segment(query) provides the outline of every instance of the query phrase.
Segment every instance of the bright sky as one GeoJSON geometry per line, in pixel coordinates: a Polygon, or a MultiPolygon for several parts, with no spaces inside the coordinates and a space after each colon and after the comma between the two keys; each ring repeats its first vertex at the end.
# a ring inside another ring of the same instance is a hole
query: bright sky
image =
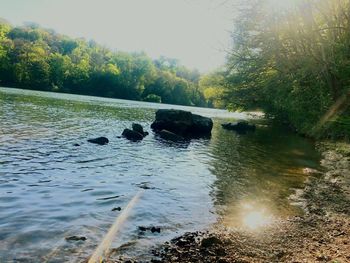
{"type": "Polygon", "coordinates": [[[16,25],[20,25],[24,22],[35,22],[46,28],[51,28],[60,33],[75,37],[84,37],[88,39],[93,39],[97,42],[111,48],[126,51],[144,51],[154,59],[162,55],[179,59],[182,64],[191,68],[196,68],[203,72],[214,69],[224,63],[225,51],[230,45],[230,31],[233,26],[233,8],[224,0],[0,0],[0,17],[5,19],[16,25]]]}

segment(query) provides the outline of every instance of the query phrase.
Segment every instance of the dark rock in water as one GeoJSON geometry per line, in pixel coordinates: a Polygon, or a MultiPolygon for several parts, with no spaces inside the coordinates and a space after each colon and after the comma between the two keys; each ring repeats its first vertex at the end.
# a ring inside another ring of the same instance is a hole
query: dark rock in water
{"type": "Polygon", "coordinates": [[[180,136],[188,138],[206,136],[210,135],[213,125],[212,119],[198,115],[193,114],[187,111],[170,109],[161,109],[156,112],[156,120],[152,123],[151,128],[156,132],[161,132],[162,130],[166,130],[180,136]]]}
{"type": "Polygon", "coordinates": [[[140,227],[138,229],[143,232],[147,231],[147,228],[142,226],[138,226],[140,227]]]}
{"type": "Polygon", "coordinates": [[[144,133],[142,125],[135,123],[133,123],[132,126],[132,130],[141,133],[139,134],[143,134],[144,133]]]}
{"type": "Polygon", "coordinates": [[[122,136],[129,140],[134,141],[141,141],[144,137],[143,135],[138,132],[128,129],[124,129],[123,134],[122,132],[122,136]]]}
{"type": "Polygon", "coordinates": [[[91,143],[102,145],[108,144],[109,142],[109,140],[105,137],[97,137],[99,138],[91,139],[86,140],[91,143]]]}
{"type": "Polygon", "coordinates": [[[151,124],[151,128],[156,132],[158,132],[162,130],[167,130],[173,133],[183,136],[186,134],[188,128],[191,126],[192,122],[192,114],[189,112],[173,110],[158,110],[156,113],[156,120],[151,124]]]}
{"type": "Polygon", "coordinates": [[[209,118],[194,114],[192,114],[192,125],[190,129],[190,132],[193,134],[210,134],[213,126],[213,123],[211,119],[209,118]]]}
{"type": "Polygon", "coordinates": [[[151,230],[152,233],[158,232],[159,234],[161,231],[160,227],[152,227],[151,230]]]}
{"type": "Polygon", "coordinates": [[[163,130],[158,133],[159,135],[162,139],[171,141],[176,142],[183,141],[184,139],[184,138],[174,133],[167,130],[163,130]]]}
{"type": "Polygon", "coordinates": [[[142,134],[144,138],[146,136],[150,133],[144,131],[142,126],[140,124],[134,123],[132,125],[132,130],[141,134],[141,136],[142,134]]]}
{"type": "Polygon", "coordinates": [[[144,232],[149,231],[153,233],[157,232],[158,233],[162,232],[161,231],[161,228],[160,227],[156,227],[152,226],[154,227],[148,227],[140,226],[138,227],[139,231],[144,232]]]}
{"type": "Polygon", "coordinates": [[[87,240],[87,238],[83,236],[72,236],[64,238],[68,241],[83,241],[87,240]]]}
{"type": "Polygon", "coordinates": [[[111,210],[112,211],[121,211],[121,207],[116,207],[111,210]]]}
{"type": "Polygon", "coordinates": [[[256,127],[254,124],[249,124],[248,122],[244,121],[239,121],[235,123],[228,123],[222,124],[222,127],[225,129],[229,130],[233,130],[239,133],[243,134],[249,131],[255,131],[256,127]]]}
{"type": "Polygon", "coordinates": [[[134,185],[136,185],[136,186],[142,189],[148,190],[149,189],[157,189],[153,186],[150,186],[149,182],[142,182],[134,185]]]}
{"type": "Polygon", "coordinates": [[[81,145],[77,143],[74,143],[73,146],[78,147],[81,145]]]}

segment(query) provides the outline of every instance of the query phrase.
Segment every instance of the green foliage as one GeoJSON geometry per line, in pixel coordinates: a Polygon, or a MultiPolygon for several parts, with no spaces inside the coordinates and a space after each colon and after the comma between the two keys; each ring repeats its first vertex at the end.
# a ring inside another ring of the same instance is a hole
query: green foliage
{"type": "Polygon", "coordinates": [[[330,137],[337,139],[340,138],[344,138],[348,140],[350,139],[350,117],[348,116],[339,116],[335,118],[334,119],[334,120],[329,121],[328,125],[323,127],[322,132],[330,137]]]}
{"type": "Polygon", "coordinates": [[[82,39],[74,39],[57,34],[53,31],[44,29],[33,23],[28,23],[22,27],[13,27],[5,21],[0,19],[0,85],[4,86],[72,93],[136,100],[149,100],[174,104],[205,106],[205,100],[202,92],[198,89],[199,73],[195,70],[190,70],[180,65],[177,60],[162,57],[158,60],[152,61],[144,52],[138,53],[114,52],[92,41],[88,42],[82,39]]]}
{"type": "Polygon", "coordinates": [[[201,76],[200,80],[199,81],[199,87],[203,94],[207,102],[207,104],[216,108],[223,108],[226,106],[222,98],[223,97],[224,89],[223,85],[224,83],[224,76],[223,72],[216,71],[218,72],[212,72],[212,73],[201,76]]]}
{"type": "Polygon", "coordinates": [[[161,97],[157,95],[153,94],[150,94],[146,96],[143,100],[149,102],[161,103],[161,97]]]}
{"type": "Polygon", "coordinates": [[[48,62],[50,66],[50,79],[53,87],[55,87],[55,91],[59,91],[60,90],[65,91],[64,87],[67,82],[69,76],[70,76],[73,65],[71,60],[69,56],[60,54],[61,53],[54,53],[49,56],[48,62]]]}
{"type": "MultiPolygon", "coordinates": [[[[177,76],[178,72],[173,68],[159,67],[156,71],[155,78],[153,82],[147,85],[143,93],[144,97],[148,96],[150,94],[154,94],[160,97],[163,103],[185,105],[206,106],[205,100],[203,94],[199,90],[198,86],[198,82],[192,82],[191,80],[183,78],[177,76]]],[[[182,66],[179,70],[183,72],[182,66]]]]}
{"type": "MultiPolygon", "coordinates": [[[[343,116],[349,112],[349,100],[342,99],[350,91],[350,21],[348,15],[350,11],[350,2],[343,0],[307,0],[295,1],[296,7],[276,11],[267,0],[251,0],[245,2],[245,7],[237,21],[233,36],[234,44],[227,61],[226,67],[224,89],[224,98],[230,109],[260,109],[271,115],[290,124],[301,133],[316,137],[338,135],[340,132],[332,132],[331,127],[336,127],[331,122],[339,123],[343,116]],[[341,101],[342,105],[330,113],[330,109],[341,101]],[[333,120],[336,116],[340,117],[338,121],[333,120]]],[[[344,134],[346,130],[345,125],[342,129],[344,134]]]]}

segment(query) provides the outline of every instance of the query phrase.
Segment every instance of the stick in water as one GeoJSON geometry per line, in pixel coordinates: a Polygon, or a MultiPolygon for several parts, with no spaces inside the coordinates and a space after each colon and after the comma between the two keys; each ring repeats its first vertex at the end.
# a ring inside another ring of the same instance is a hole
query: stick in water
{"type": "Polygon", "coordinates": [[[143,191],[139,191],[129,203],[120,215],[116,220],[102,241],[93,254],[88,262],[89,263],[98,263],[102,262],[105,257],[107,257],[110,246],[116,235],[120,229],[120,228],[126,220],[128,217],[133,207],[137,202],[141,195],[142,195],[143,191]]]}

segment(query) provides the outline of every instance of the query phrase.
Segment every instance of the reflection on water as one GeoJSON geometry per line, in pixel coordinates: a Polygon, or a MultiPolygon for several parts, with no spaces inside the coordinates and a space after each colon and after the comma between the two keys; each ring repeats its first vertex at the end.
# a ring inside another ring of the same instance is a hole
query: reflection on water
{"type": "Polygon", "coordinates": [[[133,196],[141,189],[145,189],[144,194],[131,212],[122,230],[112,245],[117,253],[136,255],[145,254],[153,244],[165,241],[185,231],[200,230],[215,222],[218,214],[224,215],[229,226],[240,226],[244,224],[252,228],[268,223],[267,219],[299,213],[287,200],[293,189],[302,187],[305,177],[301,170],[306,167],[317,168],[318,158],[311,143],[288,132],[279,127],[271,128],[262,125],[253,134],[241,135],[221,129],[220,124],[230,118],[247,118],[246,114],[232,114],[225,111],[115,100],[81,96],[16,90],[0,89],[0,258],[5,262],[20,261],[75,262],[85,260],[94,250],[120,213],[119,208],[124,209],[133,196]],[[142,142],[134,143],[116,137],[134,121],[144,125],[147,131],[158,107],[181,108],[214,118],[214,127],[211,139],[198,139],[182,145],[164,143],[151,133],[142,142]],[[104,135],[111,141],[108,145],[100,146],[87,143],[86,139],[104,135]],[[138,226],[161,227],[161,233],[141,232],[138,226]],[[66,241],[65,237],[74,235],[87,237],[86,241],[66,241]]]}
{"type": "Polygon", "coordinates": [[[264,225],[274,217],[287,217],[301,212],[298,207],[292,206],[288,199],[295,189],[300,188],[304,183],[306,176],[303,171],[304,167],[317,168],[319,158],[311,142],[294,134],[282,127],[270,127],[261,120],[255,133],[241,135],[222,129],[215,129],[212,140],[212,158],[210,171],[218,178],[214,184],[212,195],[217,207],[223,206],[221,210],[225,215],[225,221],[228,226],[239,227],[246,225],[264,225]]]}

